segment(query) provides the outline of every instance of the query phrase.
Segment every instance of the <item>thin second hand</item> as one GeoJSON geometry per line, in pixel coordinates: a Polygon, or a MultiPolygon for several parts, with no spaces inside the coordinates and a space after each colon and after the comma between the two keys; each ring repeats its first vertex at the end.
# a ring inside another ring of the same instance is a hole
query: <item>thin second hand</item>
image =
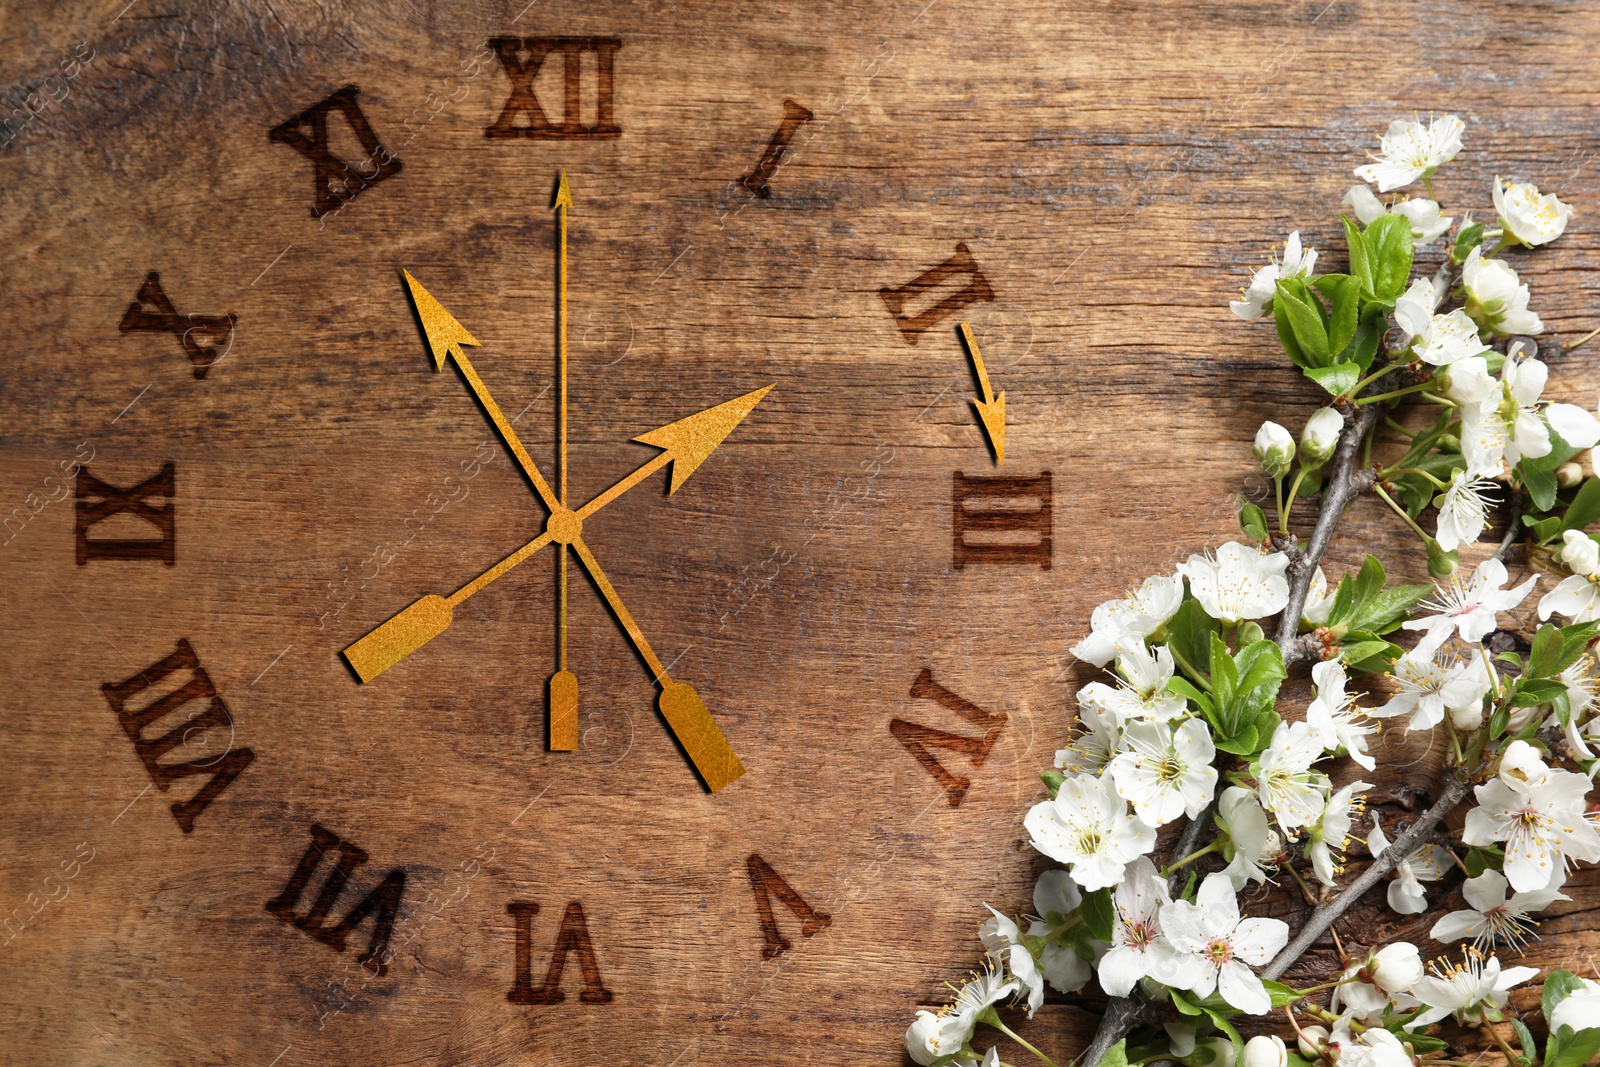
{"type": "MultiPolygon", "coordinates": [[[[559,227],[559,301],[559,365],[560,387],[559,395],[560,501],[563,508],[567,507],[568,490],[567,367],[568,363],[567,246],[567,216],[569,196],[558,201],[559,227]]],[[[559,568],[559,648],[560,670],[567,671],[567,580],[568,558],[567,546],[562,546],[559,568]]],[[[561,185],[565,186],[565,176],[563,172],[561,185]]]]}

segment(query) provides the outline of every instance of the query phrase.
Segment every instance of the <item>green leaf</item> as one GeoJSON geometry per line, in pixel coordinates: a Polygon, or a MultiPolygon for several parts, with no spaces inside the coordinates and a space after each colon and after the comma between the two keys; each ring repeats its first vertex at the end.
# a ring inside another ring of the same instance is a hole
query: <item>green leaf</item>
{"type": "Polygon", "coordinates": [[[1413,256],[1413,240],[1410,221],[1403,216],[1386,214],[1373,221],[1366,229],[1363,236],[1372,265],[1374,281],[1374,295],[1381,299],[1394,299],[1404,292],[1409,279],[1413,256]]]}
{"type": "Polygon", "coordinates": [[[1432,1052],[1442,1051],[1449,1048],[1449,1044],[1445,1040],[1430,1035],[1418,1034],[1407,1032],[1400,1032],[1395,1035],[1403,1042],[1411,1046],[1418,1055],[1422,1055],[1432,1052]]]}
{"type": "Polygon", "coordinates": [[[1472,249],[1482,244],[1484,228],[1483,223],[1475,223],[1460,230],[1452,247],[1451,256],[1452,261],[1458,265],[1465,262],[1472,249]]]}
{"type": "Polygon", "coordinates": [[[1358,279],[1362,291],[1369,296],[1374,295],[1374,276],[1365,241],[1356,224],[1347,217],[1340,215],[1347,241],[1351,275],[1358,279]]]}
{"type": "Polygon", "coordinates": [[[1364,374],[1373,363],[1384,330],[1364,317],[1359,324],[1352,339],[1342,352],[1336,353],[1335,362],[1354,362],[1364,374]]]}
{"type": "MultiPolygon", "coordinates": [[[[1313,1065],[1296,1051],[1286,1051],[1286,1063],[1285,1067],[1313,1067],[1313,1065]]],[[[1322,1062],[1319,1058],[1318,1063],[1322,1062]]]]}
{"type": "Polygon", "coordinates": [[[1212,636],[1221,632],[1220,623],[1208,616],[1199,602],[1191,596],[1186,598],[1168,624],[1168,646],[1185,673],[1205,686],[1210,686],[1209,666],[1212,636]]]}
{"type": "Polygon", "coordinates": [[[1304,368],[1313,365],[1295,337],[1289,314],[1282,302],[1275,299],[1273,303],[1273,312],[1275,325],[1280,342],[1292,364],[1298,367],[1304,368]]]}
{"type": "Polygon", "coordinates": [[[1128,1067],[1129,1063],[1126,1050],[1126,1038],[1123,1038],[1110,1048],[1100,1060],[1098,1067],[1128,1067]]]}
{"type": "Polygon", "coordinates": [[[1353,362],[1341,362],[1326,366],[1303,367],[1303,373],[1330,395],[1336,397],[1348,393],[1359,382],[1361,371],[1360,365],[1353,362]]]}
{"type": "Polygon", "coordinates": [[[1500,870],[1504,861],[1504,855],[1501,850],[1491,847],[1475,847],[1469,849],[1463,859],[1469,877],[1477,877],[1487,870],[1500,870]]]}
{"type": "Polygon", "coordinates": [[[1552,449],[1548,455],[1534,459],[1525,457],[1518,463],[1515,471],[1524,488],[1528,490],[1538,511],[1548,511],[1554,508],[1558,486],[1554,472],[1580,451],[1566,442],[1552,428],[1549,432],[1552,449]]]}
{"type": "Polygon", "coordinates": [[[1341,353],[1351,342],[1355,335],[1358,319],[1361,287],[1359,279],[1353,276],[1347,276],[1339,280],[1330,299],[1331,309],[1328,333],[1328,347],[1331,354],[1341,353]]]}
{"type": "Polygon", "coordinates": [[[1558,673],[1560,669],[1557,665],[1564,647],[1564,642],[1559,628],[1554,625],[1546,624],[1539,627],[1531,644],[1526,676],[1531,679],[1548,678],[1558,673]]]}
{"type": "Polygon", "coordinates": [[[1252,540],[1260,542],[1266,540],[1268,535],[1268,523],[1263,511],[1257,504],[1245,500],[1240,508],[1239,519],[1241,527],[1246,536],[1252,540]]]}
{"type": "Polygon", "coordinates": [[[1265,634],[1259,623],[1253,620],[1244,620],[1238,626],[1236,633],[1236,639],[1238,647],[1244,647],[1265,640],[1265,634]]]}
{"type": "Polygon", "coordinates": [[[1347,640],[1341,644],[1341,660],[1351,669],[1366,673],[1374,673],[1384,671],[1401,650],[1390,642],[1375,637],[1361,640],[1351,641],[1347,640]]]}
{"type": "MultiPolygon", "coordinates": [[[[1236,1064],[1242,1062],[1244,1042],[1240,1034],[1223,1013],[1217,1010],[1206,1009],[1207,1013],[1215,1024],[1227,1035],[1233,1046],[1236,1064]]],[[[1236,1010],[1230,1006],[1230,1010],[1236,1010]]]]}
{"type": "Polygon", "coordinates": [[[1600,1051],[1600,1028],[1591,1028],[1575,1031],[1569,1026],[1564,1026],[1550,1038],[1544,1061],[1544,1067],[1589,1067],[1596,1053],[1600,1051]]]}
{"type": "Polygon", "coordinates": [[[1574,991],[1584,987],[1584,981],[1572,972],[1564,969],[1558,969],[1551,972],[1545,980],[1541,997],[1541,1009],[1548,1027],[1555,1008],[1574,991]]]}
{"type": "Polygon", "coordinates": [[[1214,739],[1215,747],[1220,750],[1244,757],[1252,756],[1263,747],[1260,743],[1260,738],[1253,725],[1247,725],[1226,736],[1220,736],[1214,739]]]}
{"type": "Polygon", "coordinates": [[[1583,483],[1563,516],[1558,532],[1584,529],[1600,518],[1600,478],[1590,478],[1583,483]]]}
{"type": "Polygon", "coordinates": [[[1402,585],[1384,589],[1386,573],[1379,560],[1368,554],[1359,573],[1353,578],[1348,575],[1341,579],[1329,617],[1328,627],[1340,635],[1361,631],[1376,635],[1391,631],[1417,602],[1432,591],[1432,586],[1402,585]]]}
{"type": "Polygon", "coordinates": [[[1326,327],[1323,322],[1323,307],[1306,284],[1298,279],[1283,279],[1276,282],[1275,310],[1281,309],[1287,318],[1295,340],[1311,366],[1326,366],[1329,361],[1329,346],[1326,327]]]}
{"type": "Polygon", "coordinates": [[[1170,998],[1175,1007],[1184,1015],[1197,1016],[1201,1014],[1201,1009],[1192,1004],[1185,996],[1175,989],[1169,989],[1170,998]]]}
{"type": "Polygon", "coordinates": [[[1115,912],[1111,891],[1108,887],[1083,894],[1081,910],[1085,925],[1092,935],[1102,941],[1111,941],[1114,932],[1115,912]]]}
{"type": "Polygon", "coordinates": [[[1600,621],[1570,625],[1561,629],[1563,644],[1562,653],[1556,664],[1555,673],[1562,671],[1573,664],[1586,650],[1589,644],[1600,632],[1600,621]]]}
{"type": "Polygon", "coordinates": [[[1524,515],[1522,519],[1523,523],[1530,528],[1530,532],[1536,541],[1541,544],[1547,543],[1561,533],[1561,520],[1556,516],[1547,516],[1540,518],[1534,515],[1524,515]]]}
{"type": "Polygon", "coordinates": [[[1282,1007],[1296,1002],[1302,998],[1303,994],[1289,986],[1272,980],[1263,979],[1262,982],[1271,999],[1273,1007],[1282,1007]]]}
{"type": "Polygon", "coordinates": [[[1520,1019],[1514,1018],[1512,1020],[1515,1031],[1524,1056],[1531,1065],[1538,1057],[1538,1046],[1533,1036],[1524,1023],[1520,1019]]]}

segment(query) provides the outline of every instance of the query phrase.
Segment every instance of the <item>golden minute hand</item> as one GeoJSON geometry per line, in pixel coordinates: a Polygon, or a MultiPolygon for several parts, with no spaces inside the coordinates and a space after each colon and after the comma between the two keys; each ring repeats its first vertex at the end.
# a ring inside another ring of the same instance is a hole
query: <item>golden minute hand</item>
{"type": "Polygon", "coordinates": [[[420,318],[438,371],[442,371],[446,361],[453,357],[466,379],[470,387],[547,507],[553,512],[557,509],[559,501],[516,434],[513,427],[491,395],[464,352],[463,345],[479,346],[479,342],[407,271],[403,271],[411,293],[414,305],[420,318]]]}
{"type": "Polygon", "coordinates": [[[661,453],[607,489],[577,511],[579,519],[586,519],[670,462],[674,465],[668,494],[674,493],[740,423],[774,386],[769,385],[640,435],[632,439],[663,449],[661,453]]]}
{"type": "Polygon", "coordinates": [[[692,685],[672,680],[591,551],[581,537],[573,538],[571,545],[651,671],[655,682],[661,686],[658,705],[665,719],[711,792],[716,792],[742,775],[744,768],[692,685]]]}

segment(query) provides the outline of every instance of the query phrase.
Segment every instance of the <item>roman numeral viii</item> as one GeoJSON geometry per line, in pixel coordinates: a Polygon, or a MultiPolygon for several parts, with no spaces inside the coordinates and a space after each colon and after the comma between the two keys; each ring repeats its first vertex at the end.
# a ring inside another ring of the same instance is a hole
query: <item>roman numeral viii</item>
{"type": "Polygon", "coordinates": [[[209,779],[188,801],[173,803],[170,810],[184,834],[192,832],[196,819],[256,757],[250,748],[232,748],[233,718],[187,639],[180,639],[173,654],[121,682],[102,685],[102,692],[125,731],[155,786],[165,793],[178,778],[209,775],[209,779]],[[161,763],[161,759],[180,747],[202,739],[212,729],[228,731],[228,746],[222,754],[179,763],[161,763]],[[180,671],[189,675],[180,686],[144,703],[135,699],[180,671]],[[175,723],[158,737],[146,737],[146,730],[171,716],[175,723]],[[203,701],[204,708],[190,718],[191,705],[203,701]]]}

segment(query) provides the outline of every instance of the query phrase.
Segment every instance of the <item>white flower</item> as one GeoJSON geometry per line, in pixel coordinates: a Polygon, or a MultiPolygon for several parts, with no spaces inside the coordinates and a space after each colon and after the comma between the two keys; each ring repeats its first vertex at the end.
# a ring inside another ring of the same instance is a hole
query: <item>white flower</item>
{"type": "Polygon", "coordinates": [[[1230,309],[1239,317],[1247,321],[1259,318],[1275,296],[1277,282],[1281,279],[1301,278],[1308,277],[1314,268],[1318,253],[1315,249],[1303,248],[1298,231],[1294,231],[1286,239],[1282,261],[1275,259],[1254,272],[1250,282],[1241,292],[1242,299],[1229,302],[1230,309]]]}
{"type": "Polygon", "coordinates": [[[1431,278],[1419,277],[1413,281],[1404,294],[1397,299],[1393,315],[1396,324],[1407,336],[1407,343],[1423,361],[1438,367],[1446,367],[1488,351],[1489,347],[1480,340],[1477,325],[1459,308],[1447,314],[1438,314],[1435,310],[1444,295],[1431,278]]]}
{"type": "Polygon", "coordinates": [[[1564,770],[1550,770],[1541,782],[1517,790],[1498,778],[1474,788],[1479,807],[1467,812],[1462,840],[1469,845],[1487,845],[1504,840],[1505,861],[1504,872],[1513,888],[1521,893],[1545,889],[1558,874],[1565,876],[1567,858],[1593,862],[1600,859],[1600,832],[1585,817],[1586,796],[1590,783],[1586,775],[1564,770]]]}
{"type": "MultiPolygon", "coordinates": [[[[1594,759],[1595,755],[1586,742],[1596,739],[1594,735],[1600,728],[1600,719],[1591,716],[1586,719],[1584,714],[1600,700],[1600,678],[1595,674],[1596,660],[1588,653],[1583,653],[1556,677],[1566,688],[1570,711],[1564,731],[1567,744],[1577,758],[1585,761],[1594,759]]],[[[1549,729],[1562,728],[1559,716],[1553,713],[1544,725],[1549,729]]],[[[1591,776],[1600,769],[1598,765],[1590,769],[1591,776]]]]}
{"type": "Polygon", "coordinates": [[[1549,1018],[1549,1027],[1552,1033],[1558,1032],[1565,1025],[1576,1031],[1591,1027],[1600,1012],[1600,984],[1592,980],[1580,978],[1582,986],[1572,991],[1556,1005],[1549,1018]]]}
{"type": "Polygon", "coordinates": [[[1308,706],[1305,720],[1320,745],[1329,753],[1345,750],[1354,762],[1368,770],[1375,769],[1375,759],[1366,752],[1366,736],[1376,732],[1376,726],[1368,724],[1364,709],[1354,703],[1355,697],[1345,693],[1347,677],[1343,664],[1336,659],[1315,664],[1312,672],[1316,695],[1308,706]]]}
{"type": "Polygon", "coordinates": [[[1179,575],[1148,577],[1140,587],[1121,599],[1106,601],[1094,609],[1091,618],[1091,633],[1070,650],[1079,659],[1097,666],[1105,666],[1117,653],[1120,645],[1142,641],[1165,626],[1181,605],[1183,597],[1183,581],[1179,575]]]}
{"type": "MultiPolygon", "coordinates": [[[[1436,881],[1442,878],[1450,861],[1449,854],[1438,845],[1427,844],[1419,847],[1396,864],[1393,878],[1387,890],[1387,899],[1391,909],[1400,914],[1419,914],[1428,908],[1422,883],[1436,881]]],[[[1389,847],[1390,843],[1375,816],[1373,829],[1367,837],[1367,849],[1375,859],[1389,847]]]]}
{"type": "Polygon", "coordinates": [[[1312,764],[1323,755],[1323,748],[1309,725],[1303,722],[1289,723],[1283,722],[1278,725],[1267,749],[1261,753],[1253,767],[1262,806],[1274,814],[1283,830],[1289,831],[1312,822],[1324,810],[1324,795],[1330,784],[1326,774],[1310,769],[1312,764]]]}
{"type": "Polygon", "coordinates": [[[1372,958],[1372,981],[1379,988],[1389,994],[1408,992],[1416,980],[1422,977],[1425,972],[1420,953],[1415,945],[1405,942],[1395,942],[1379,950],[1372,958]]]}
{"type": "Polygon", "coordinates": [[[980,926],[979,936],[994,967],[1010,974],[1017,982],[1019,999],[1024,993],[1031,1019],[1044,998],[1044,976],[1030,951],[1023,943],[1019,924],[985,903],[992,916],[980,926]]]}
{"type": "MultiPolygon", "coordinates": [[[[1492,394],[1498,393],[1501,384],[1488,373],[1486,359],[1482,356],[1468,356],[1438,369],[1434,375],[1434,383],[1447,397],[1463,407],[1476,409],[1492,394]]],[[[1495,473],[1492,468],[1476,472],[1482,474],[1495,473]]]]}
{"type": "MultiPolygon", "coordinates": [[[[1536,408],[1547,379],[1548,368],[1535,357],[1518,361],[1509,357],[1503,365],[1501,387],[1476,405],[1467,405],[1461,410],[1463,454],[1472,468],[1485,475],[1497,471],[1502,457],[1513,466],[1523,457],[1539,458],[1549,454],[1552,449],[1548,427],[1536,408]]],[[[1572,420],[1574,429],[1582,438],[1585,428],[1578,423],[1588,414],[1574,405],[1561,405],[1579,413],[1579,419],[1572,420]]]]}
{"type": "Polygon", "coordinates": [[[1518,739],[1512,741],[1503,752],[1497,772],[1498,779],[1513,789],[1525,793],[1548,782],[1551,769],[1544,759],[1540,750],[1525,741],[1518,739]]]}
{"type": "Polygon", "coordinates": [[[1068,873],[1059,869],[1051,869],[1042,873],[1034,888],[1033,901],[1036,914],[1044,918],[1030,923],[1027,935],[1044,939],[1040,959],[1045,980],[1054,989],[1062,993],[1075,992],[1086,985],[1092,973],[1091,964],[1079,956],[1072,945],[1048,939],[1053,930],[1048,917],[1055,915],[1063,921],[1080,907],[1082,900],[1080,892],[1068,873]]]}
{"type": "Polygon", "coordinates": [[[1570,618],[1574,624],[1588,622],[1600,617],[1600,546],[1586,533],[1575,529],[1564,532],[1560,558],[1571,574],[1541,598],[1538,608],[1539,619],[1546,620],[1554,613],[1570,618]]]}
{"type": "Polygon", "coordinates": [[[1308,588],[1305,604],[1302,613],[1302,622],[1315,628],[1326,625],[1331,615],[1334,597],[1322,568],[1318,566],[1314,572],[1308,588]]]}
{"type": "Polygon", "coordinates": [[[1429,176],[1441,165],[1453,159],[1461,151],[1464,123],[1453,114],[1431,116],[1427,126],[1416,120],[1395,119],[1381,139],[1379,153],[1373,157],[1377,162],[1356,168],[1354,173],[1357,178],[1377,185],[1379,192],[1388,192],[1429,176]]]}
{"type": "Polygon", "coordinates": [[[1271,827],[1266,813],[1252,791],[1240,786],[1230,786],[1221,794],[1215,819],[1229,836],[1223,851],[1232,853],[1231,861],[1224,871],[1237,892],[1249,881],[1260,883],[1267,881],[1266,869],[1282,853],[1282,844],[1278,834],[1271,827]]]}
{"type": "Polygon", "coordinates": [[[1266,554],[1253,547],[1228,541],[1218,549],[1215,557],[1194,555],[1178,567],[1179,573],[1188,578],[1191,592],[1209,616],[1231,624],[1246,619],[1258,619],[1281,611],[1288,603],[1288,583],[1284,573],[1288,565],[1288,556],[1280,552],[1266,554]]]}
{"type": "Polygon", "coordinates": [[[1254,454],[1270,477],[1281,478],[1290,469],[1295,453],[1295,441],[1286,428],[1270,420],[1262,424],[1254,439],[1254,454]]]}
{"type": "Polygon", "coordinates": [[[1098,778],[1082,775],[1064,781],[1055,799],[1036,804],[1025,817],[1024,824],[1036,849],[1071,868],[1073,879],[1087,891],[1116,885],[1123,877],[1125,864],[1155,848],[1155,831],[1136,817],[1131,816],[1109,777],[1098,778]]]}
{"type": "Polygon", "coordinates": [[[1406,1024],[1406,1029],[1414,1031],[1453,1014],[1463,1024],[1477,1025],[1486,1020],[1500,1021],[1512,987],[1537,975],[1539,969],[1531,967],[1515,967],[1503,970],[1497,957],[1486,957],[1469,947],[1461,965],[1450,964],[1418,980],[1413,986],[1413,992],[1427,1007],[1421,1014],[1406,1024]]]}
{"type": "Polygon", "coordinates": [[[1079,691],[1080,704],[1086,692],[1095,687],[1092,699],[1125,719],[1147,719],[1164,722],[1184,714],[1187,706],[1184,698],[1167,691],[1167,684],[1176,672],[1169,646],[1163,645],[1147,650],[1142,642],[1121,651],[1116,662],[1123,682],[1116,689],[1100,683],[1091,683],[1079,691]]]}
{"type": "Polygon", "coordinates": [[[1457,470],[1439,502],[1435,537],[1442,549],[1449,551],[1477,543],[1487,524],[1487,513],[1494,505],[1485,495],[1498,487],[1495,482],[1468,471],[1457,470]]]}
{"type": "Polygon", "coordinates": [[[1358,1038],[1354,1037],[1347,1026],[1339,1025],[1329,1039],[1329,1050],[1336,1050],[1337,1067],[1413,1067],[1414,1060],[1403,1043],[1390,1031],[1377,1026],[1370,1027],[1358,1038]]]}
{"type": "Polygon", "coordinates": [[[1109,996],[1127,996],[1141,979],[1148,977],[1167,985],[1185,987],[1199,979],[1199,966],[1192,958],[1178,953],[1163,935],[1160,919],[1161,908],[1171,903],[1168,886],[1147,857],[1141,857],[1128,864],[1125,877],[1115,891],[1116,915],[1111,944],[1099,964],[1099,983],[1109,996]]]}
{"type": "Polygon", "coordinates": [[[926,1010],[919,1010],[905,1035],[905,1046],[912,1060],[923,1067],[932,1067],[940,1058],[954,1055],[970,1037],[975,1021],[966,1015],[948,1011],[937,1014],[926,1010]]]}
{"type": "Polygon", "coordinates": [[[1420,606],[1437,614],[1403,623],[1404,629],[1425,631],[1427,640],[1440,643],[1456,631],[1465,642],[1476,644],[1497,628],[1497,613],[1509,610],[1519,605],[1536,583],[1538,575],[1509,590],[1502,588],[1508,579],[1506,568],[1499,560],[1492,558],[1482,562],[1475,568],[1470,582],[1463,584],[1458,576],[1451,576],[1450,587],[1436,586],[1437,595],[1420,606]]]}
{"type": "Polygon", "coordinates": [[[1467,294],[1465,312],[1483,329],[1502,335],[1524,334],[1531,335],[1542,332],[1543,324],[1539,317],[1529,309],[1529,286],[1520,282],[1516,271],[1500,259],[1483,257],[1481,248],[1474,247],[1462,266],[1462,281],[1467,294]]]}
{"type": "Polygon", "coordinates": [[[1287,1049],[1283,1040],[1275,1035],[1256,1035],[1246,1042],[1242,1061],[1243,1067],[1287,1067],[1288,1061],[1287,1049]]]}
{"type": "Polygon", "coordinates": [[[1558,199],[1554,193],[1541,195],[1536,185],[1529,183],[1505,183],[1497,175],[1493,192],[1493,201],[1502,226],[1509,235],[1525,246],[1536,246],[1551,242],[1564,233],[1572,208],[1558,199]]]}
{"type": "Polygon", "coordinates": [[[1407,731],[1431,729],[1442,722],[1447,712],[1456,720],[1469,721],[1474,714],[1481,720],[1483,698],[1493,685],[1486,672],[1479,667],[1480,659],[1474,658],[1473,665],[1465,665],[1453,655],[1443,662],[1436,661],[1435,656],[1446,636],[1426,635],[1416,647],[1397,659],[1391,676],[1400,689],[1385,705],[1370,712],[1374,717],[1392,717],[1410,713],[1407,731]]]}
{"type": "Polygon", "coordinates": [[[1335,877],[1341,869],[1342,856],[1335,856],[1346,849],[1354,816],[1365,810],[1365,800],[1355,795],[1372,787],[1366,782],[1354,782],[1337,791],[1328,799],[1322,814],[1309,830],[1306,848],[1318,880],[1328,887],[1335,885],[1335,877]]]}
{"type": "Polygon", "coordinates": [[[1089,683],[1077,693],[1079,732],[1068,747],[1057,751],[1054,766],[1070,774],[1100,775],[1121,748],[1124,723],[1120,715],[1102,703],[1104,696],[1115,692],[1101,683],[1089,683]]]}
{"type": "Polygon", "coordinates": [[[1323,465],[1334,453],[1344,424],[1344,417],[1336,408],[1324,407],[1315,412],[1307,421],[1300,439],[1300,454],[1303,467],[1314,468],[1323,465]]]}
{"type": "Polygon", "coordinates": [[[997,1047],[992,1046],[985,1053],[981,1060],[964,1057],[959,1057],[953,1061],[951,1067],[1002,1067],[997,1047]]]}
{"type": "Polygon", "coordinates": [[[1462,890],[1469,909],[1452,912],[1440,918],[1428,933],[1431,938],[1442,943],[1471,937],[1479,950],[1491,949],[1501,942],[1521,950],[1534,924],[1527,916],[1541,911],[1555,901],[1571,899],[1554,888],[1508,894],[1509,883],[1503,874],[1491,869],[1474,878],[1467,878],[1462,890]]]}
{"type": "Polygon", "coordinates": [[[1132,804],[1139,819],[1155,828],[1186,814],[1193,819],[1211,802],[1219,772],[1211,765],[1216,753],[1206,722],[1198,718],[1190,718],[1174,729],[1163,722],[1137,722],[1130,724],[1124,734],[1125,750],[1114,758],[1109,767],[1118,793],[1132,804]]]}
{"type": "Polygon", "coordinates": [[[1200,961],[1197,980],[1186,987],[1203,998],[1218,990],[1229,1004],[1246,1013],[1261,1015],[1271,1011],[1271,999],[1252,967],[1265,965],[1288,943],[1288,924],[1272,918],[1241,918],[1234,889],[1225,874],[1209,874],[1199,888],[1194,905],[1180,900],[1162,907],[1160,916],[1163,929],[1175,949],[1200,961]]]}
{"type": "Polygon", "coordinates": [[[1410,223],[1415,247],[1419,248],[1427,245],[1448,230],[1454,217],[1440,217],[1440,204],[1428,199],[1401,199],[1387,208],[1366,185],[1351,186],[1342,203],[1349,206],[1363,225],[1368,225],[1385,214],[1402,215],[1410,223]]]}

